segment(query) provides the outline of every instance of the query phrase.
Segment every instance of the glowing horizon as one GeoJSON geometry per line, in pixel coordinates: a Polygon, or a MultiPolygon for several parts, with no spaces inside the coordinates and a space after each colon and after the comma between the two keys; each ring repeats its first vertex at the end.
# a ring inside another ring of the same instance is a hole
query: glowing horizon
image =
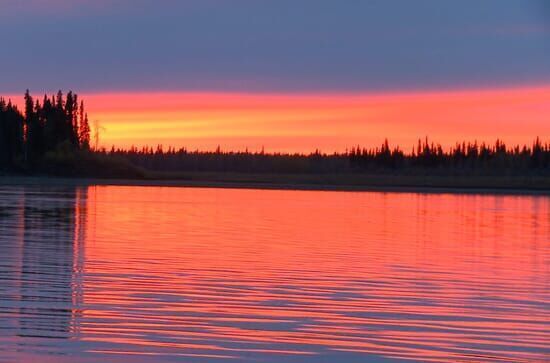
{"type": "MultiPolygon", "coordinates": [[[[100,146],[108,148],[112,146],[123,148],[162,145],[166,147],[185,147],[190,150],[213,150],[219,146],[224,150],[238,151],[247,149],[252,151],[264,148],[269,152],[310,152],[318,149],[324,152],[340,151],[359,145],[366,147],[379,146],[387,137],[392,145],[398,145],[406,151],[410,150],[419,138],[427,137],[447,148],[462,140],[492,143],[498,138],[509,144],[529,144],[538,136],[550,135],[550,86],[495,89],[393,93],[279,93],[264,94],[217,92],[156,92],[98,93],[80,94],[87,106],[92,125],[96,119],[105,130],[100,136],[100,146]]],[[[18,103],[21,97],[13,97],[18,103]]]]}

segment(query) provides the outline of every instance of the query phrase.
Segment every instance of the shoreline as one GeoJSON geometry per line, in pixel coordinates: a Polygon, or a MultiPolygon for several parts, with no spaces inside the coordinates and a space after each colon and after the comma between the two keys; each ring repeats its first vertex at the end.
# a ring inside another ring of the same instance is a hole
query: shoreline
{"type": "MultiPolygon", "coordinates": [[[[111,179],[58,177],[40,176],[0,175],[0,186],[122,186],[155,187],[210,188],[235,189],[278,190],[315,191],[366,192],[422,193],[435,194],[461,194],[550,196],[550,188],[540,185],[533,187],[519,187],[504,183],[500,186],[478,185],[471,183],[467,185],[460,185],[460,178],[455,180],[454,186],[440,183],[444,180],[433,180],[433,177],[418,177],[412,179],[417,183],[412,185],[410,176],[399,182],[403,177],[393,177],[391,182],[382,183],[389,180],[385,177],[375,178],[371,176],[371,184],[366,180],[357,180],[353,183],[346,184],[344,179],[337,182],[323,182],[324,179],[319,176],[304,180],[295,176],[286,178],[279,176],[278,180],[270,181],[268,177],[254,180],[254,175],[232,175],[216,174],[216,178],[206,178],[207,175],[198,175],[194,174],[186,178],[168,178],[134,179],[117,178],[111,179]]],[[[546,183],[548,178],[543,178],[546,183]]]]}

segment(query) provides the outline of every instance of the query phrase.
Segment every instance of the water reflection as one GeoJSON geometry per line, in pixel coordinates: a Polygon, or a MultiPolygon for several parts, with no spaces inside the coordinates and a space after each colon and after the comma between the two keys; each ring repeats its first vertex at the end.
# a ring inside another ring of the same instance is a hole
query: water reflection
{"type": "Polygon", "coordinates": [[[86,188],[51,188],[44,190],[37,188],[14,188],[2,188],[0,195],[0,250],[3,258],[0,264],[0,316],[1,336],[7,336],[13,339],[21,349],[40,350],[40,338],[73,338],[78,336],[82,299],[82,275],[84,260],[84,251],[86,216],[86,188]]]}
{"type": "Polygon", "coordinates": [[[92,187],[88,188],[0,188],[0,362],[29,361],[38,356],[40,362],[221,362],[230,361],[349,362],[414,360],[444,362],[469,361],[542,361],[548,357],[550,290],[550,199],[545,197],[312,192],[120,187],[92,187]]]}

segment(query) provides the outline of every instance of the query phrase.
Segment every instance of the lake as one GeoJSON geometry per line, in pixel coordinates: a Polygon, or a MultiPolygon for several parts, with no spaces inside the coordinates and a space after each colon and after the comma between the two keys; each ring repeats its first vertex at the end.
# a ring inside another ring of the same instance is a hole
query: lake
{"type": "Polygon", "coordinates": [[[451,194],[295,191],[107,186],[73,187],[5,187],[0,187],[0,362],[301,362],[529,362],[549,360],[550,351],[550,198],[542,196],[506,196],[451,194]]]}

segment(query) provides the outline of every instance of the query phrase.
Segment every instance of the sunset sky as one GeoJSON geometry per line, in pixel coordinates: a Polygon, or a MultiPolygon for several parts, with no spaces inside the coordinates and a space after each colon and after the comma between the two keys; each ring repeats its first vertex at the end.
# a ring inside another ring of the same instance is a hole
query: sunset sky
{"type": "Polygon", "coordinates": [[[269,151],[309,151],[317,148],[329,152],[360,144],[366,146],[378,145],[386,138],[408,151],[418,137],[428,136],[447,145],[463,139],[493,141],[498,137],[512,143],[530,142],[537,135],[547,138],[550,133],[550,2],[542,0],[415,0],[342,1],[332,0],[227,0],[75,0],[0,0],[0,31],[4,34],[0,62],[0,95],[20,98],[27,87],[35,94],[72,89],[86,98],[91,120],[98,120],[105,129],[100,140],[103,146],[158,145],[186,146],[192,149],[258,149],[262,147],[269,151]]]}

